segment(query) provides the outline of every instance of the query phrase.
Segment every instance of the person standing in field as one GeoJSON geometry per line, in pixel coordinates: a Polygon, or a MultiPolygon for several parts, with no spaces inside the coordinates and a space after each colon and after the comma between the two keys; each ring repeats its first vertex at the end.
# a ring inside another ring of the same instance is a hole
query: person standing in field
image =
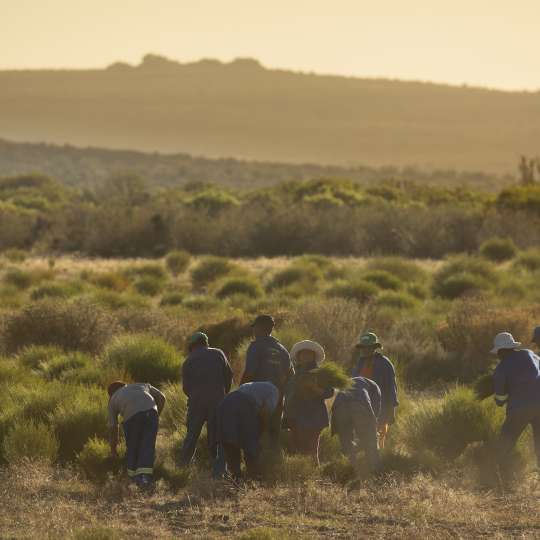
{"type": "MultiPolygon", "coordinates": [[[[224,398],[218,409],[218,423],[217,436],[218,442],[223,449],[226,467],[234,479],[239,479],[241,475],[241,454],[243,453],[248,476],[256,479],[260,475],[259,460],[261,451],[260,440],[262,434],[268,427],[280,399],[280,394],[275,385],[269,382],[251,382],[243,384],[224,398]]],[[[225,474],[225,467],[223,462],[223,467],[219,475],[225,474]]]]}
{"type": "Polygon", "coordinates": [[[252,324],[252,330],[254,339],[248,348],[246,355],[245,370],[240,384],[251,382],[270,382],[278,389],[279,398],[271,419],[268,431],[274,443],[279,446],[279,437],[281,428],[283,408],[283,398],[287,384],[294,374],[294,369],[288,351],[272,334],[275,324],[274,318],[269,315],[259,315],[252,324]]]}
{"type": "Polygon", "coordinates": [[[126,444],[127,474],[129,478],[142,488],[150,487],[153,483],[153,468],[155,456],[155,448],[160,414],[165,404],[165,396],[156,388],[149,384],[143,383],[127,384],[122,381],[115,381],[108,386],[109,402],[108,408],[109,416],[110,440],[111,455],[116,458],[119,435],[118,415],[122,416],[122,423],[126,444]]]}
{"type": "Polygon", "coordinates": [[[530,350],[520,348],[522,344],[515,341],[511,333],[503,332],[495,336],[492,353],[497,355],[500,361],[494,372],[494,383],[495,401],[498,406],[506,406],[506,417],[502,427],[498,442],[497,455],[499,466],[504,477],[510,461],[512,451],[518,439],[528,425],[532,426],[534,443],[537,460],[537,465],[540,469],[540,358],[530,350]]]}
{"type": "Polygon", "coordinates": [[[378,421],[379,447],[384,448],[386,438],[390,425],[394,423],[395,419],[395,410],[398,405],[396,376],[394,367],[391,361],[385,356],[381,354],[382,346],[376,334],[369,332],[360,336],[353,355],[356,359],[356,364],[353,369],[352,377],[364,377],[375,382],[379,388],[381,393],[381,409],[378,421]]]}
{"type": "Polygon", "coordinates": [[[371,471],[376,471],[380,465],[380,461],[377,432],[378,420],[381,408],[381,391],[375,382],[367,378],[355,376],[352,380],[352,385],[350,389],[339,391],[335,399],[332,408],[332,435],[338,434],[343,454],[348,457],[351,463],[355,466],[357,459],[357,454],[360,449],[364,450],[371,471]]]}
{"type": "Polygon", "coordinates": [[[319,466],[318,450],[321,431],[329,425],[329,416],[325,401],[333,396],[335,390],[330,387],[322,388],[318,385],[317,377],[310,372],[319,367],[325,359],[325,353],[323,347],[314,341],[305,340],[295,344],[291,350],[291,358],[295,367],[295,374],[289,382],[286,389],[283,424],[290,429],[292,448],[295,452],[311,456],[319,466]]]}
{"type": "Polygon", "coordinates": [[[196,332],[188,339],[188,346],[189,354],[182,366],[182,380],[183,390],[188,398],[187,417],[187,433],[181,451],[180,462],[182,466],[187,466],[191,463],[203,425],[206,423],[210,456],[215,466],[218,453],[216,435],[217,407],[230,390],[233,378],[233,373],[225,354],[219,349],[209,347],[209,340],[207,335],[201,332],[196,332]]]}

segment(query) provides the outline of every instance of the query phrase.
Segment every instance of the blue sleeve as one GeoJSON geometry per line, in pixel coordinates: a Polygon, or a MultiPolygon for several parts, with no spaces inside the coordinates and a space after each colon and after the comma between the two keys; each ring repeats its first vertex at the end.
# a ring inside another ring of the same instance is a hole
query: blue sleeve
{"type": "Polygon", "coordinates": [[[397,385],[395,371],[393,364],[388,360],[388,378],[389,376],[388,387],[389,393],[388,400],[388,404],[393,407],[395,407],[399,404],[397,396],[397,385]]]}
{"type": "Polygon", "coordinates": [[[223,363],[223,367],[224,385],[225,393],[229,393],[232,385],[233,376],[233,372],[231,367],[225,354],[221,350],[220,352],[223,363]]]}
{"type": "Polygon", "coordinates": [[[380,415],[381,411],[381,393],[379,387],[374,384],[369,386],[369,393],[373,411],[377,419],[380,415]]]}
{"type": "Polygon", "coordinates": [[[182,368],[182,385],[184,393],[189,397],[191,392],[192,383],[190,373],[190,368],[189,370],[190,365],[189,358],[184,361],[182,368]]]}
{"type": "Polygon", "coordinates": [[[508,398],[508,388],[506,371],[502,363],[499,363],[495,370],[493,378],[494,382],[494,391],[496,404],[499,406],[503,406],[507,402],[508,398]]]}

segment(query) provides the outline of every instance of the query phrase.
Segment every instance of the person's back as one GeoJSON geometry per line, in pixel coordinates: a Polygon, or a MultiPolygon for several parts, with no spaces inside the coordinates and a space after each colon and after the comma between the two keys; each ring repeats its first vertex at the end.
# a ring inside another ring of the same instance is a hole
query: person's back
{"type": "Polygon", "coordinates": [[[183,364],[183,388],[185,393],[191,401],[215,401],[219,402],[229,392],[232,381],[232,371],[224,354],[220,349],[208,347],[200,347],[192,351],[183,364]]]}
{"type": "Polygon", "coordinates": [[[115,425],[118,414],[123,417],[124,422],[128,420],[137,413],[150,410],[158,410],[155,398],[153,394],[158,391],[150,385],[146,383],[135,383],[125,385],[116,391],[112,396],[109,402],[110,424],[115,425]]]}
{"type": "Polygon", "coordinates": [[[340,403],[356,402],[361,404],[369,410],[372,411],[375,417],[379,416],[381,408],[381,393],[377,384],[373,381],[364,377],[354,377],[350,388],[339,392],[334,402],[334,407],[339,406],[340,403]]]}
{"type": "Polygon", "coordinates": [[[524,407],[535,406],[540,406],[540,358],[530,350],[523,349],[510,351],[500,362],[497,367],[494,374],[495,397],[500,401],[506,401],[508,410],[524,407]]]}
{"type": "Polygon", "coordinates": [[[250,380],[254,382],[270,382],[276,386],[281,393],[284,392],[286,384],[290,378],[293,370],[289,354],[286,348],[273,336],[258,336],[250,345],[247,352],[246,363],[246,370],[251,376],[250,380]]]}

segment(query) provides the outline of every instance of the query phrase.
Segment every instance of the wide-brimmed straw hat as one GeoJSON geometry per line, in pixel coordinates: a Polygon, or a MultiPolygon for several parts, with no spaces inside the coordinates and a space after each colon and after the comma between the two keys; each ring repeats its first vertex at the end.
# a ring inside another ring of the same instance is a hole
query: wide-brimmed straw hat
{"type": "Polygon", "coordinates": [[[316,362],[318,366],[324,361],[325,357],[325,353],[323,347],[318,343],[314,341],[308,340],[304,340],[295,344],[292,348],[290,353],[293,361],[296,361],[296,358],[300,351],[304,350],[308,350],[314,352],[316,357],[316,362]]]}
{"type": "Polygon", "coordinates": [[[521,347],[521,343],[515,341],[511,333],[507,332],[503,332],[496,335],[494,339],[493,346],[491,350],[491,354],[497,354],[499,350],[506,349],[515,349],[521,347]]]}

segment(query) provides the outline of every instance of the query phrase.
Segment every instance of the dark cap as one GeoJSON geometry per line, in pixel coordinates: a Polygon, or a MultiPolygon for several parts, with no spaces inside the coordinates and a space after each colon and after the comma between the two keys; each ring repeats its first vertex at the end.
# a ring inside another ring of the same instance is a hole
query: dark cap
{"type": "Polygon", "coordinates": [[[262,326],[269,327],[273,328],[275,326],[275,322],[274,318],[270,315],[260,315],[255,318],[255,319],[251,325],[251,327],[258,326],[262,326]]]}

